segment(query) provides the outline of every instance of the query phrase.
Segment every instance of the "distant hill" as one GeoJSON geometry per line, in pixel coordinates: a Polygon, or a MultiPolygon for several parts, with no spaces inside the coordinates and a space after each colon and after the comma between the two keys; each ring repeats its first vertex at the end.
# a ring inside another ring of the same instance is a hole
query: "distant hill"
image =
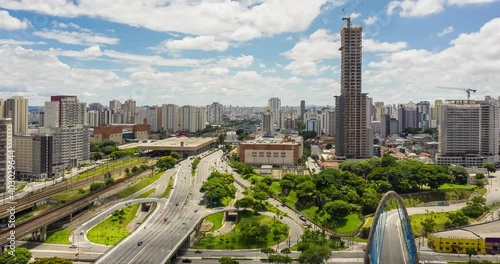
{"type": "Polygon", "coordinates": [[[43,108],[43,106],[28,106],[28,111],[41,111],[43,108]]]}

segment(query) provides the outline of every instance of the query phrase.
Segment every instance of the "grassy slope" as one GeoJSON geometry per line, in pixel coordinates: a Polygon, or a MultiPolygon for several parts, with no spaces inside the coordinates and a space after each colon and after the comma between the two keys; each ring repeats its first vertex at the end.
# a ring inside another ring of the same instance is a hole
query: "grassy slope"
{"type": "Polygon", "coordinates": [[[43,242],[45,243],[52,244],[70,244],[69,237],[73,229],[65,229],[57,231],[53,232],[49,232],[47,235],[47,239],[43,242]]]}
{"type": "Polygon", "coordinates": [[[205,218],[205,219],[213,224],[212,228],[209,231],[211,232],[217,230],[222,227],[224,214],[225,213],[221,212],[209,216],[205,218]]]}

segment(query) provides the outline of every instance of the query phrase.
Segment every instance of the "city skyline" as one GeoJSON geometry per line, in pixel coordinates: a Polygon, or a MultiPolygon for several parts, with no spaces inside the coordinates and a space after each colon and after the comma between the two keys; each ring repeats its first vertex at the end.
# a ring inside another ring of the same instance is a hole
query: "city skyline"
{"type": "MultiPolygon", "coordinates": [[[[280,1],[200,2],[186,4],[181,1],[162,6],[141,2],[113,7],[87,6],[86,1],[45,4],[28,1],[15,2],[3,0],[0,4],[0,51],[3,55],[0,61],[0,76],[4,81],[0,87],[0,97],[25,96],[32,105],[42,105],[52,93],[77,95],[82,101],[108,103],[101,98],[117,99],[122,102],[132,97],[140,105],[158,105],[171,103],[179,105],[204,105],[216,100],[224,105],[256,106],[264,104],[269,97],[280,97],[283,105],[299,105],[301,100],[319,105],[334,105],[334,96],[340,94],[340,35],[342,7],[349,13],[358,1],[294,1],[286,10],[280,7],[280,1]],[[134,16],[120,15],[129,12],[134,16]]],[[[364,25],[363,48],[363,90],[375,101],[394,103],[413,101],[465,98],[465,92],[437,89],[436,86],[475,88],[478,92],[470,99],[481,99],[488,95],[497,97],[495,85],[500,82],[500,77],[494,74],[498,69],[497,62],[500,52],[490,47],[500,41],[500,19],[494,11],[500,9],[500,2],[493,0],[472,1],[468,0],[442,1],[406,1],[366,2],[351,16],[353,24],[364,25]],[[464,15],[471,19],[463,21],[464,15]]]]}

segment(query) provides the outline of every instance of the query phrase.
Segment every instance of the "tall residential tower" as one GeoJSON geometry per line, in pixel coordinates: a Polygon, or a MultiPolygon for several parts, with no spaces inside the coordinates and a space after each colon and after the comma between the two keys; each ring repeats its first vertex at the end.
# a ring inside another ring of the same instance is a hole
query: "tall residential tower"
{"type": "Polygon", "coordinates": [[[368,158],[372,156],[370,134],[371,129],[367,126],[367,94],[362,92],[362,26],[352,26],[349,24],[341,29],[341,95],[335,97],[336,103],[336,139],[335,148],[337,158],[344,157],[349,159],[356,158],[368,158]]]}

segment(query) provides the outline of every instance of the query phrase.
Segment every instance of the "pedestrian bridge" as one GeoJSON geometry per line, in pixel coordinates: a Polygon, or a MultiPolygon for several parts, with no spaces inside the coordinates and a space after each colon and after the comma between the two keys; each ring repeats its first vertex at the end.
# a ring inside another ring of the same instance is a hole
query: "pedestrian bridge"
{"type": "Polygon", "coordinates": [[[419,264],[413,232],[408,213],[400,196],[395,191],[388,191],[382,198],[375,213],[370,232],[364,260],[365,264],[385,264],[389,263],[408,264],[419,264]]]}

